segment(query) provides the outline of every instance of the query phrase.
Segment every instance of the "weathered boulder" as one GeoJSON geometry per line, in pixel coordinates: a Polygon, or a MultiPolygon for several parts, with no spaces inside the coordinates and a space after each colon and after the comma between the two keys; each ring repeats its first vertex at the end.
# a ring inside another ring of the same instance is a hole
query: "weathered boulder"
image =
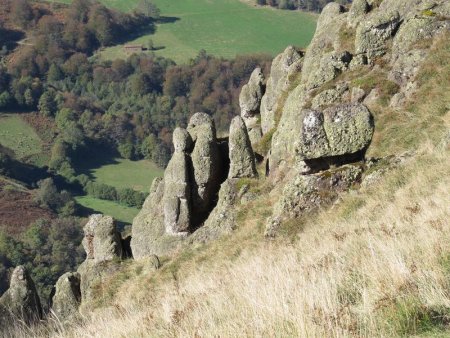
{"type": "Polygon", "coordinates": [[[10,282],[10,287],[0,298],[0,323],[3,327],[11,323],[14,318],[29,323],[36,321],[42,318],[42,309],[40,300],[34,283],[32,279],[24,266],[18,266],[13,271],[10,282]]]}
{"type": "Polygon", "coordinates": [[[266,90],[264,96],[262,97],[260,110],[261,116],[261,122],[262,132],[265,134],[275,127],[275,114],[278,108],[280,98],[285,91],[289,89],[296,74],[300,72],[302,60],[302,54],[293,47],[289,46],[273,60],[270,73],[270,76],[267,81],[266,90]]]}
{"type": "Polygon", "coordinates": [[[350,9],[347,19],[348,21],[348,25],[351,27],[356,27],[360,22],[364,15],[370,10],[370,6],[367,1],[368,0],[354,0],[350,9]]]}
{"type": "Polygon", "coordinates": [[[52,305],[51,309],[54,315],[62,322],[69,322],[76,318],[79,314],[78,310],[81,303],[81,291],[80,287],[81,281],[81,277],[79,273],[68,272],[61,276],[58,280],[55,286],[55,293],[52,299],[52,305]]]}
{"type": "Polygon", "coordinates": [[[311,212],[324,205],[328,205],[336,199],[340,193],[350,188],[356,182],[360,182],[362,176],[363,170],[361,166],[353,165],[345,165],[340,167],[331,169],[310,175],[304,175],[300,172],[296,173],[288,179],[283,189],[281,197],[274,206],[272,216],[268,218],[265,231],[265,236],[270,237],[275,236],[279,228],[283,222],[289,219],[297,218],[303,215],[311,212]]]}
{"type": "Polygon", "coordinates": [[[373,57],[383,55],[387,50],[386,41],[392,37],[396,31],[400,23],[401,19],[398,11],[392,10],[387,11],[377,11],[361,24],[358,27],[356,31],[355,46],[357,54],[365,53],[369,59],[372,59],[373,57]]]}
{"type": "Polygon", "coordinates": [[[225,234],[229,233],[235,229],[236,225],[237,209],[236,207],[238,194],[237,183],[238,179],[233,179],[229,178],[222,183],[220,190],[217,204],[208,217],[203,226],[193,233],[188,243],[204,243],[216,239],[225,234]]]}
{"type": "Polygon", "coordinates": [[[314,97],[311,107],[314,109],[325,107],[343,101],[344,96],[348,96],[348,84],[344,82],[341,82],[336,84],[335,88],[328,89],[323,91],[314,97]]]}
{"type": "Polygon", "coordinates": [[[89,220],[84,228],[84,237],[82,243],[87,255],[87,260],[92,260],[96,263],[122,257],[121,234],[117,231],[114,219],[110,216],[106,216],[99,214],[95,214],[90,216],[89,220]]]}
{"type": "Polygon", "coordinates": [[[169,234],[185,233],[190,229],[191,207],[191,196],[190,169],[191,165],[189,156],[182,152],[175,152],[170,160],[164,173],[164,196],[163,200],[164,208],[164,220],[166,231],[169,234]]]}
{"type": "Polygon", "coordinates": [[[344,104],[327,109],[324,111],[306,110],[302,112],[302,129],[300,137],[297,144],[297,153],[299,157],[304,160],[353,154],[365,150],[370,144],[374,130],[373,118],[369,110],[363,104],[344,104]]]}
{"type": "Polygon", "coordinates": [[[333,51],[323,55],[318,66],[318,69],[312,73],[307,84],[308,89],[313,89],[318,87],[325,83],[334,79],[341,73],[346,70],[347,70],[351,61],[353,56],[347,51],[343,52],[337,52],[333,51]]]}
{"type": "Polygon", "coordinates": [[[247,127],[248,133],[252,144],[256,144],[262,137],[262,133],[260,119],[260,108],[261,102],[265,89],[265,79],[263,74],[261,68],[256,68],[251,75],[248,83],[242,87],[239,98],[239,102],[241,110],[241,115],[247,127]]]}
{"type": "Polygon", "coordinates": [[[317,31],[319,31],[326,27],[333,19],[339,15],[344,12],[344,7],[337,3],[333,2],[328,4],[323,8],[323,9],[319,18],[317,22],[317,31]]]}
{"type": "Polygon", "coordinates": [[[244,121],[240,116],[236,116],[231,122],[229,138],[229,149],[230,167],[228,177],[231,178],[239,178],[246,177],[250,178],[255,177],[258,175],[256,170],[255,159],[251,144],[244,121]]]}
{"type": "Polygon", "coordinates": [[[198,215],[209,212],[219,188],[222,175],[222,163],[220,153],[217,142],[215,125],[210,116],[204,113],[195,113],[191,119],[187,129],[192,138],[195,143],[194,148],[191,154],[193,170],[192,185],[192,198],[193,214],[198,215]]]}
{"type": "Polygon", "coordinates": [[[264,85],[265,79],[263,74],[261,68],[256,68],[252,73],[249,80],[247,84],[242,87],[239,97],[239,102],[241,110],[241,115],[244,119],[250,117],[257,115],[260,111],[260,106],[262,97],[264,93],[265,86],[264,85]]]}
{"type": "Polygon", "coordinates": [[[312,89],[318,88],[322,84],[333,79],[348,68],[353,56],[349,53],[340,51],[339,33],[347,23],[346,14],[339,8],[334,5],[326,5],[330,7],[330,13],[322,12],[321,17],[324,16],[302,60],[301,78],[298,85],[294,89],[290,89],[282,96],[287,96],[282,107],[282,113],[276,130],[273,135],[271,145],[270,154],[267,162],[268,172],[273,172],[277,169],[283,170],[282,168],[291,166],[295,155],[295,142],[301,132],[302,125],[300,115],[303,110],[306,109],[311,99],[312,89]]]}
{"type": "Polygon", "coordinates": [[[191,191],[192,187],[190,178],[192,167],[190,157],[186,152],[192,147],[192,141],[191,137],[187,131],[180,128],[176,128],[173,134],[173,142],[175,151],[164,173],[164,196],[163,200],[164,208],[164,218],[166,233],[171,234],[184,234],[190,229],[191,209],[191,191]]]}

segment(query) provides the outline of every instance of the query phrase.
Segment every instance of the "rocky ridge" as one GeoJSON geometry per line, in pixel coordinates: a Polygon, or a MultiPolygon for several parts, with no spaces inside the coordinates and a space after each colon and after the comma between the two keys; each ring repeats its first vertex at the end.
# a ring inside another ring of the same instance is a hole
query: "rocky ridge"
{"type": "MultiPolygon", "coordinates": [[[[326,6],[319,19],[315,36],[305,53],[291,46],[274,59],[267,80],[259,68],[255,69],[240,95],[240,114],[231,121],[229,138],[218,140],[213,120],[206,113],[193,114],[186,129],[178,128],[173,133],[174,152],[163,178],[155,179],[142,209],[133,221],[131,247],[134,259],[150,258],[154,269],[160,268],[160,261],[156,255],[165,255],[189,245],[206,242],[231,232],[237,227],[237,215],[240,208],[253,199],[264,198],[250,191],[247,181],[268,182],[270,195],[278,198],[266,223],[265,237],[275,236],[283,222],[312,212],[337,200],[340,194],[351,189],[365,188],[385,174],[385,169],[373,170],[377,163],[384,160],[393,166],[404,160],[403,155],[385,159],[367,159],[366,154],[377,128],[374,112],[381,99],[394,110],[402,106],[416,91],[415,77],[421,64],[428,54],[429,46],[422,43],[449,32],[450,3],[443,0],[382,0],[355,0],[349,10],[334,2],[326,6]],[[386,93],[363,82],[369,76],[383,82],[392,90],[386,93]],[[270,142],[269,151],[259,154],[253,152],[261,142],[270,142]]],[[[62,275],[55,288],[52,309],[57,318],[70,320],[78,315],[83,303],[95,298],[94,287],[103,277],[116,271],[130,249],[117,231],[113,218],[94,214],[86,225],[83,243],[87,257],[76,273],[62,275]]],[[[30,320],[43,316],[40,304],[32,282],[23,267],[18,267],[11,278],[11,288],[0,299],[0,322],[10,315],[22,315],[30,320]]]]}

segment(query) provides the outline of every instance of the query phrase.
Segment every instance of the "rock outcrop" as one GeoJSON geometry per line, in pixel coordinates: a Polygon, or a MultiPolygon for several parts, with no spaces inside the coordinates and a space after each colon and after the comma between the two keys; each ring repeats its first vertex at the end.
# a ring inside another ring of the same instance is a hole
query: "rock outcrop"
{"type": "Polygon", "coordinates": [[[13,320],[23,321],[26,323],[31,323],[40,320],[43,314],[40,300],[34,283],[32,279],[24,266],[17,266],[14,270],[11,276],[10,285],[9,289],[0,297],[0,323],[2,327],[6,327],[7,325],[11,324],[13,320]]]}
{"type": "Polygon", "coordinates": [[[356,33],[355,46],[357,54],[366,54],[369,60],[377,56],[383,55],[387,49],[385,42],[393,36],[397,29],[400,23],[400,16],[398,11],[387,9],[387,12],[381,11],[377,11],[377,15],[372,16],[357,27],[356,33]]]}
{"type": "Polygon", "coordinates": [[[94,286],[104,275],[110,273],[118,268],[118,263],[122,257],[123,250],[122,247],[122,239],[120,234],[112,217],[99,214],[95,214],[90,217],[84,228],[84,237],[82,243],[86,253],[86,259],[79,267],[77,271],[80,276],[80,291],[82,300],[88,302],[95,296],[94,286]]]}
{"type": "Polygon", "coordinates": [[[117,231],[116,226],[112,217],[99,214],[95,214],[90,216],[88,223],[84,226],[84,237],[82,243],[87,255],[87,260],[93,260],[94,263],[111,260],[115,258],[121,258],[122,254],[121,237],[119,232],[117,231]]]}
{"type": "Polygon", "coordinates": [[[271,67],[270,76],[267,81],[265,95],[262,97],[260,110],[261,118],[261,126],[263,134],[267,133],[275,127],[275,116],[278,109],[279,109],[280,99],[293,83],[296,74],[298,74],[301,68],[302,60],[302,54],[293,47],[289,45],[282,54],[278,55],[273,61],[271,67]]]}
{"type": "Polygon", "coordinates": [[[244,120],[247,127],[251,143],[256,144],[261,139],[262,135],[260,120],[260,110],[261,102],[265,89],[265,79],[261,69],[260,68],[256,68],[251,75],[248,83],[242,87],[239,98],[239,102],[241,110],[241,115],[244,120]]]}
{"type": "Polygon", "coordinates": [[[315,110],[306,110],[301,113],[302,123],[302,129],[296,149],[299,158],[303,160],[308,160],[328,157],[343,156],[353,154],[365,150],[370,144],[374,130],[374,125],[373,118],[369,110],[362,104],[345,104],[336,106],[327,109],[322,112],[315,110]]]}
{"type": "Polygon", "coordinates": [[[230,167],[228,177],[231,178],[253,178],[258,176],[256,169],[255,158],[244,121],[240,116],[236,116],[231,122],[229,138],[229,149],[230,167]]]}
{"type": "Polygon", "coordinates": [[[173,134],[173,142],[175,151],[164,173],[164,198],[163,202],[164,206],[164,221],[167,234],[182,234],[190,230],[191,208],[191,191],[192,187],[190,174],[192,170],[191,160],[187,152],[192,146],[192,141],[191,137],[187,131],[178,127],[173,134]]]}
{"type": "Polygon", "coordinates": [[[153,182],[150,194],[146,200],[141,211],[133,221],[131,245],[134,258],[138,259],[155,255],[163,255],[173,250],[183,244],[186,236],[203,224],[216,204],[220,185],[227,175],[228,154],[224,159],[221,143],[217,140],[214,122],[209,115],[202,113],[195,113],[190,120],[187,129],[178,128],[174,131],[173,140],[175,151],[166,169],[163,179],[157,179],[153,182]]]}
{"type": "Polygon", "coordinates": [[[55,292],[52,301],[51,311],[57,317],[60,322],[70,322],[77,318],[79,314],[78,310],[81,303],[81,291],[80,287],[81,281],[81,277],[79,273],[68,272],[61,276],[58,280],[55,286],[55,292]]]}
{"type": "Polygon", "coordinates": [[[191,155],[193,170],[193,180],[192,193],[193,213],[196,215],[202,215],[210,211],[212,205],[220,186],[222,174],[222,161],[217,142],[215,124],[211,117],[204,113],[197,113],[192,116],[187,129],[195,144],[191,155]]]}

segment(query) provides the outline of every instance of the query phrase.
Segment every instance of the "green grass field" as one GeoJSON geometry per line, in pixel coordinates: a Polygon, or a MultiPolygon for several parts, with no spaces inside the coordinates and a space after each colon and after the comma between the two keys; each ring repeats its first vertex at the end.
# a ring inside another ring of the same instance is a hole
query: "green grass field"
{"type": "Polygon", "coordinates": [[[107,184],[119,188],[131,188],[138,191],[148,192],[151,184],[154,178],[163,175],[163,170],[157,167],[155,164],[148,160],[132,161],[124,159],[116,158],[109,163],[98,166],[94,165],[90,168],[88,162],[84,168],[78,168],[78,171],[85,173],[92,177],[97,182],[107,184]]]}
{"type": "Polygon", "coordinates": [[[112,216],[116,220],[124,223],[131,224],[133,219],[139,211],[137,208],[133,208],[124,206],[111,201],[102,200],[88,196],[79,196],[75,198],[78,203],[83,206],[96,212],[112,216]]]}
{"type": "Polygon", "coordinates": [[[15,114],[0,113],[0,144],[14,151],[15,155],[17,159],[24,159],[24,158],[39,154],[42,152],[42,141],[32,127],[22,120],[19,115],[15,114]]]}
{"type": "MultiPolygon", "coordinates": [[[[146,45],[150,38],[157,49],[154,54],[170,58],[179,63],[183,63],[196,56],[202,48],[210,54],[230,58],[240,54],[244,54],[261,52],[275,55],[281,52],[289,45],[304,47],[308,45],[315,31],[316,21],[314,15],[297,11],[280,10],[256,7],[237,0],[152,0],[160,8],[162,17],[176,18],[174,22],[158,24],[156,33],[142,36],[126,43],[146,45]]],[[[101,0],[108,6],[126,12],[133,10],[139,0],[101,0]]],[[[102,50],[99,54],[103,59],[127,58],[127,54],[123,50],[123,46],[119,45],[102,50]]]]}

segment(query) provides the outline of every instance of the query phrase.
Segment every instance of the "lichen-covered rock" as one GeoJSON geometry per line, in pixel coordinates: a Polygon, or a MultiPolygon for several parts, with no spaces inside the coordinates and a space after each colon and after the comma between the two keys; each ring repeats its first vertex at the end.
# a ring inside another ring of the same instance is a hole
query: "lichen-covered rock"
{"type": "Polygon", "coordinates": [[[326,27],[334,18],[344,12],[344,7],[337,3],[333,2],[328,4],[323,8],[323,9],[319,18],[317,22],[317,31],[319,31],[326,27]]]}
{"type": "Polygon", "coordinates": [[[30,323],[38,320],[42,318],[42,309],[40,300],[34,283],[32,279],[24,266],[19,266],[14,269],[11,277],[9,289],[0,297],[0,324],[3,328],[12,323],[13,319],[22,320],[26,323],[30,323]]]}
{"type": "Polygon", "coordinates": [[[369,110],[363,104],[345,104],[329,108],[323,112],[312,110],[304,110],[302,116],[302,131],[297,146],[298,156],[302,159],[316,159],[324,157],[339,156],[350,154],[365,150],[370,144],[374,130],[373,118],[369,110]]]}
{"type": "Polygon", "coordinates": [[[61,276],[58,280],[55,286],[55,293],[52,299],[52,305],[51,309],[53,314],[57,317],[60,322],[69,322],[78,317],[79,312],[79,308],[81,301],[81,288],[80,290],[81,277],[79,273],[68,272],[61,276]]]}
{"type": "Polygon", "coordinates": [[[339,82],[334,88],[325,90],[314,97],[311,107],[314,109],[323,108],[321,107],[329,106],[335,103],[342,102],[345,95],[343,94],[348,94],[348,84],[344,82],[339,82]]]}
{"type": "Polygon", "coordinates": [[[228,177],[231,178],[241,178],[246,177],[250,178],[258,176],[257,174],[254,155],[251,144],[244,121],[240,116],[236,116],[231,122],[229,138],[229,149],[230,167],[228,177]]]}
{"type": "Polygon", "coordinates": [[[357,54],[365,53],[369,59],[372,59],[373,57],[383,55],[387,50],[386,41],[392,37],[398,28],[401,19],[398,11],[392,10],[386,11],[377,11],[361,24],[358,27],[356,31],[355,45],[357,54]]]}
{"type": "Polygon", "coordinates": [[[272,237],[276,235],[276,233],[283,221],[299,217],[314,210],[323,205],[329,204],[337,198],[339,193],[348,189],[356,182],[360,181],[363,170],[361,166],[349,165],[345,165],[340,167],[324,171],[311,175],[304,175],[300,173],[295,174],[286,184],[283,190],[281,198],[277,202],[274,207],[272,216],[267,220],[265,236],[272,237]]]}
{"type": "Polygon", "coordinates": [[[316,88],[325,83],[334,79],[342,72],[348,69],[350,63],[352,59],[352,55],[348,51],[342,52],[336,52],[335,51],[324,54],[321,59],[317,69],[311,75],[307,84],[308,89],[312,89],[316,88]]]}
{"type": "Polygon", "coordinates": [[[292,80],[295,74],[299,73],[301,68],[302,54],[293,47],[289,46],[273,60],[270,73],[270,76],[267,81],[265,93],[261,101],[260,114],[261,112],[261,125],[263,134],[265,134],[275,127],[275,114],[278,108],[280,98],[287,89],[291,86],[292,80]]]}
{"type": "Polygon", "coordinates": [[[189,152],[191,151],[193,142],[191,137],[187,130],[181,128],[177,128],[174,130],[173,137],[173,143],[175,151],[176,152],[189,152]]]}
{"type": "Polygon", "coordinates": [[[260,106],[262,97],[264,93],[264,83],[265,79],[263,74],[261,68],[256,68],[252,73],[250,77],[249,82],[242,87],[239,97],[239,102],[241,110],[241,115],[244,119],[259,114],[260,110],[260,106]]]}
{"type": "Polygon", "coordinates": [[[356,27],[360,22],[363,16],[370,10],[370,6],[367,1],[368,0],[354,0],[350,9],[348,16],[348,25],[351,27],[356,27]]]}
{"type": "Polygon", "coordinates": [[[209,135],[208,134],[209,138],[216,138],[216,131],[214,122],[211,117],[207,114],[202,112],[198,112],[191,117],[188,125],[187,130],[191,137],[194,143],[195,141],[196,143],[198,135],[206,131],[209,135]]]}
{"type": "Polygon", "coordinates": [[[164,188],[164,197],[163,201],[164,207],[164,220],[167,234],[185,233],[190,229],[191,187],[190,183],[189,156],[183,153],[174,153],[165,171],[164,176],[165,185],[164,188]]]}
{"type": "Polygon", "coordinates": [[[165,184],[164,180],[160,178],[156,178],[153,182],[150,192],[141,210],[133,220],[131,246],[134,259],[143,259],[152,255],[163,255],[175,249],[182,243],[184,236],[174,236],[166,233],[164,218],[163,200],[165,188],[165,184]]]}
{"type": "Polygon", "coordinates": [[[164,221],[167,234],[185,234],[189,231],[191,215],[191,191],[192,187],[191,180],[191,175],[192,167],[190,157],[185,152],[191,147],[192,143],[191,137],[188,132],[178,127],[174,132],[173,136],[173,140],[175,151],[164,173],[164,196],[163,200],[164,210],[164,221]]]}
{"type": "Polygon", "coordinates": [[[79,308],[80,313],[84,314],[88,312],[92,302],[93,301],[101,296],[98,292],[99,286],[105,279],[118,271],[121,266],[120,262],[115,260],[111,261],[105,261],[97,262],[87,259],[78,267],[77,271],[80,276],[80,292],[82,301],[79,308]]]}
{"type": "Polygon", "coordinates": [[[87,260],[92,260],[96,263],[122,257],[121,237],[119,232],[117,231],[115,223],[112,217],[99,214],[95,214],[90,216],[88,223],[84,226],[84,237],[82,243],[87,255],[87,260]]]}
{"type": "Polygon", "coordinates": [[[260,108],[261,102],[265,89],[265,79],[263,74],[261,68],[256,68],[251,75],[248,83],[242,87],[239,98],[239,102],[241,110],[241,115],[246,125],[251,143],[255,144],[260,141],[262,134],[260,119],[260,108]]]}
{"type": "Polygon", "coordinates": [[[222,172],[222,163],[220,153],[218,147],[214,122],[209,115],[202,113],[195,113],[191,119],[188,126],[188,131],[195,143],[194,149],[191,154],[193,170],[192,187],[192,204],[193,208],[192,212],[196,215],[205,213],[209,211],[219,189],[222,172]]]}
{"type": "Polygon", "coordinates": [[[191,243],[204,243],[218,238],[223,235],[231,232],[236,226],[237,209],[236,207],[238,195],[237,185],[238,179],[228,179],[222,183],[219,193],[218,202],[216,206],[212,211],[202,227],[197,230],[191,237],[189,241],[191,243]]]}

